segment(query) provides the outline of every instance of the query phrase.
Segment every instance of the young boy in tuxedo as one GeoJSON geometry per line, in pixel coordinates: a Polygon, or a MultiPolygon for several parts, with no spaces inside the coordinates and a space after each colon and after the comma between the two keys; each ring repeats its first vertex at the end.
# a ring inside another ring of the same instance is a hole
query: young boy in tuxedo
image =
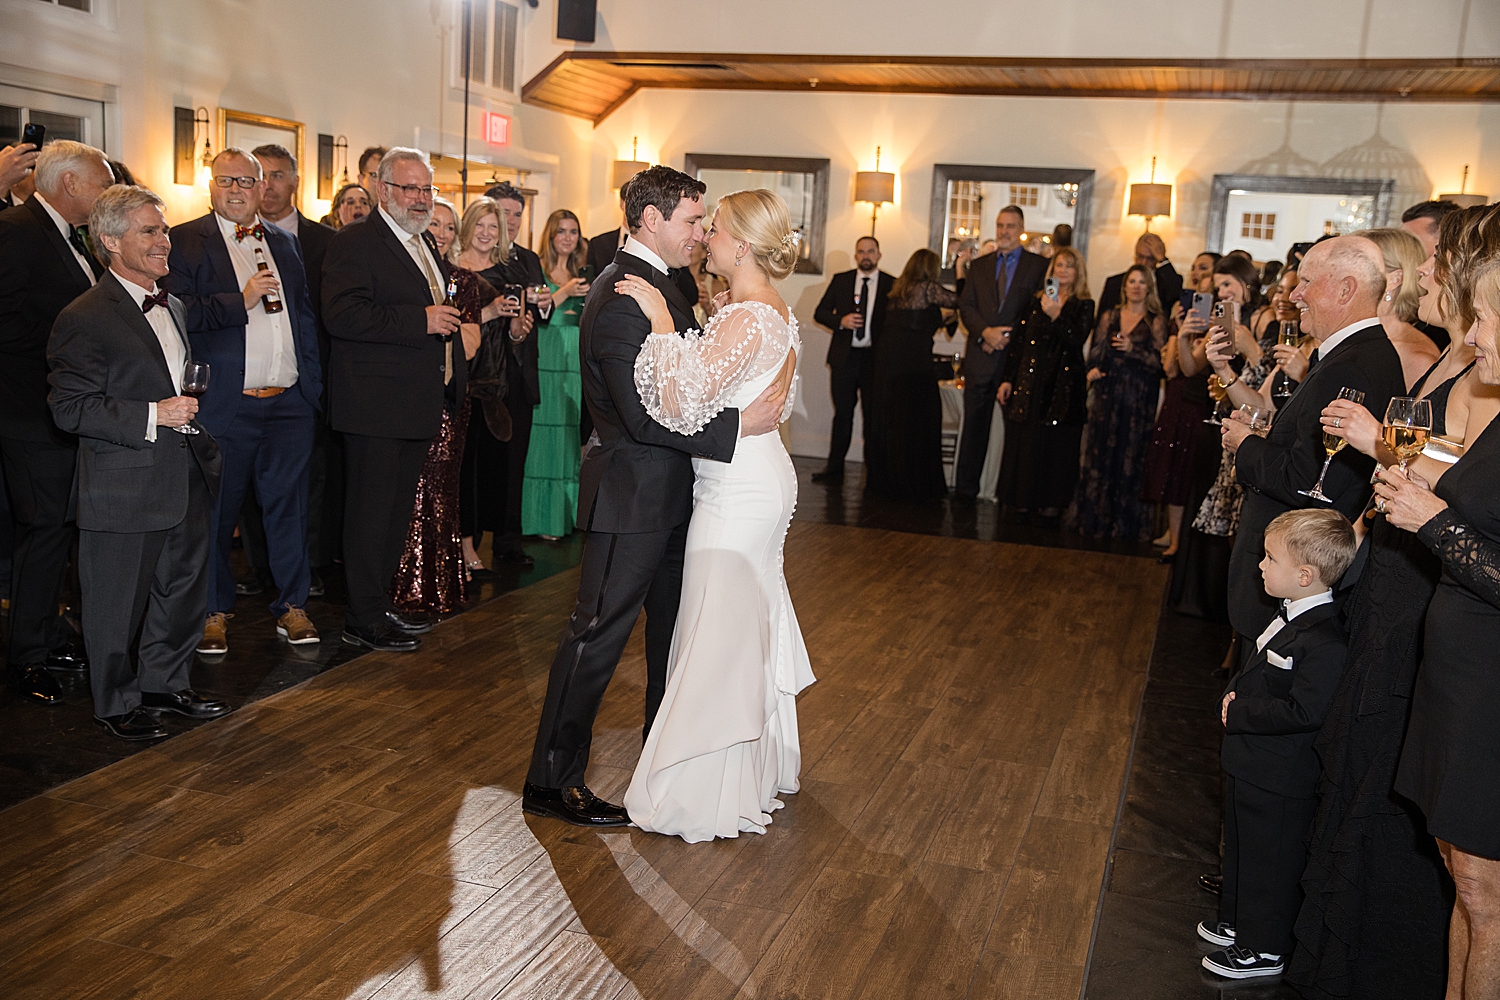
{"type": "Polygon", "coordinates": [[[1225,949],[1205,955],[1201,964],[1215,975],[1235,980],[1280,975],[1293,943],[1293,926],[1301,904],[1300,880],[1306,864],[1305,840],[1314,817],[1320,764],[1313,743],[1337,690],[1347,651],[1331,589],[1352,562],[1357,544],[1349,522],[1335,509],[1300,509],[1284,513],[1267,525],[1261,570],[1267,594],[1282,601],[1282,611],[1257,639],[1257,654],[1232,678],[1220,706],[1225,731],[1220,760],[1225,773],[1223,879],[1218,922],[1199,922],[1198,936],[1225,949]]]}

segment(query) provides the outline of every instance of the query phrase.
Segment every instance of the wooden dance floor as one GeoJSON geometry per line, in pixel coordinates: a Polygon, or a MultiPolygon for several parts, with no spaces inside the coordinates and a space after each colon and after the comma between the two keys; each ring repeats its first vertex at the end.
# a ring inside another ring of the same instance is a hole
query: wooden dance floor
{"type": "MultiPolygon", "coordinates": [[[[694,846],[633,830],[592,832],[522,815],[519,799],[550,659],[570,606],[576,569],[492,602],[440,626],[416,655],[371,655],[0,813],[0,994],[8,998],[506,998],[1074,998],[1078,997],[1166,571],[1138,558],[794,522],[786,550],[789,582],[819,681],[799,699],[805,782],[766,834],[694,846]]],[[[598,720],[591,786],[618,802],[639,749],[644,675],[639,629],[598,720]]]]}

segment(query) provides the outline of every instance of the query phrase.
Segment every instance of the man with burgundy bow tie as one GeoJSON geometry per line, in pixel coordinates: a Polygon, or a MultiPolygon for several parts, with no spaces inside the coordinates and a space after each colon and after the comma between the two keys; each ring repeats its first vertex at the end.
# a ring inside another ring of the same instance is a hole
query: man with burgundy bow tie
{"type": "Polygon", "coordinates": [[[210,562],[208,612],[199,654],[227,653],[227,619],[237,599],[229,552],[246,491],[252,484],[262,510],[269,566],[280,593],[270,605],[278,636],[295,645],[321,641],[304,610],[310,585],[310,567],[306,541],[309,463],[321,401],[321,375],[316,326],[297,240],[258,219],[264,187],[262,165],[253,155],[232,146],[220,152],[211,165],[211,213],[172,229],[171,270],[165,286],[184,303],[187,327],[197,360],[208,362],[211,370],[200,418],[219,443],[224,457],[223,482],[215,508],[210,562]]]}
{"type": "Polygon", "coordinates": [[[111,734],[126,740],[148,740],[168,735],[154,716],[164,711],[204,720],[227,713],[229,705],[194,693],[188,678],[205,610],[210,515],[222,465],[216,443],[195,419],[199,403],[181,392],[184,364],[194,357],[186,335],[183,305],[158,284],[168,272],[169,235],[159,196],[139,186],[115,185],[99,196],[89,220],[95,251],[109,266],[96,285],[62,310],[52,329],[47,350],[51,390],[47,399],[58,429],[78,437],[77,517],[84,628],[95,717],[111,734]],[[131,649],[140,633],[134,664],[131,649]]]}

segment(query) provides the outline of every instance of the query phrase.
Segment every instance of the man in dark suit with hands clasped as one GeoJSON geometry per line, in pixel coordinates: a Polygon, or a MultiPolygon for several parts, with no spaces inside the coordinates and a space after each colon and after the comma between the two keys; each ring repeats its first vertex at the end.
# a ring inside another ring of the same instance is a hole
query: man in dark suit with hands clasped
{"type": "Polygon", "coordinates": [[[1005,353],[1013,327],[1018,324],[1028,303],[1040,289],[1049,261],[1023,249],[1024,214],[1020,207],[1012,205],[1001,209],[996,220],[996,251],[976,259],[968,268],[968,277],[959,301],[960,315],[968,334],[964,363],[964,420],[955,473],[955,496],[971,500],[977,497],[988,444],[993,410],[1005,370],[1005,353]]]}
{"type": "Polygon", "coordinates": [[[856,403],[865,403],[864,418],[869,421],[868,403],[864,398],[871,373],[870,350],[883,325],[889,294],[894,284],[894,277],[878,269],[881,253],[878,241],[872,235],[859,238],[855,247],[856,269],[835,274],[814,313],[815,321],[833,331],[826,359],[830,369],[830,385],[834,408],[829,454],[823,470],[813,476],[815,481],[838,481],[842,479],[846,454],[851,443],[854,411],[856,403]]]}
{"type": "Polygon", "coordinates": [[[704,240],[704,184],[667,166],[655,166],[633,177],[627,190],[626,217],[630,235],[612,263],[593,283],[580,323],[580,355],[584,398],[595,423],[581,469],[578,522],[585,534],[577,602],[553,662],[522,805],[526,812],[592,828],[627,825],[625,809],[595,797],[584,784],[593,724],[605,691],[643,606],[646,612],[647,684],[644,729],[648,731],[665,691],[667,662],[679,603],[687,528],[692,511],[693,456],[730,462],[739,438],[773,432],[780,419],[781,395],[774,385],[745,410],[726,409],[692,437],[671,432],[648,416],[635,387],[635,363],[651,325],[632,298],[615,293],[615,283],[626,273],[645,278],[661,291],[680,331],[695,326],[691,305],[669,277],[669,268],[685,266],[695,245],[704,240]]]}

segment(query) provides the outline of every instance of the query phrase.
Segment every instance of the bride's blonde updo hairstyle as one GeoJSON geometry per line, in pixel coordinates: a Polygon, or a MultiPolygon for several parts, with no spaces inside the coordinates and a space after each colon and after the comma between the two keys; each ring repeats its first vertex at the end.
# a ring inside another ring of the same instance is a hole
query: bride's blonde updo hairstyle
{"type": "Polygon", "coordinates": [[[762,269],[774,280],[782,280],[792,273],[799,258],[800,236],[792,227],[787,206],[779,196],[767,189],[748,189],[725,195],[717,204],[714,224],[722,228],[735,239],[748,244],[750,253],[762,269]]]}

